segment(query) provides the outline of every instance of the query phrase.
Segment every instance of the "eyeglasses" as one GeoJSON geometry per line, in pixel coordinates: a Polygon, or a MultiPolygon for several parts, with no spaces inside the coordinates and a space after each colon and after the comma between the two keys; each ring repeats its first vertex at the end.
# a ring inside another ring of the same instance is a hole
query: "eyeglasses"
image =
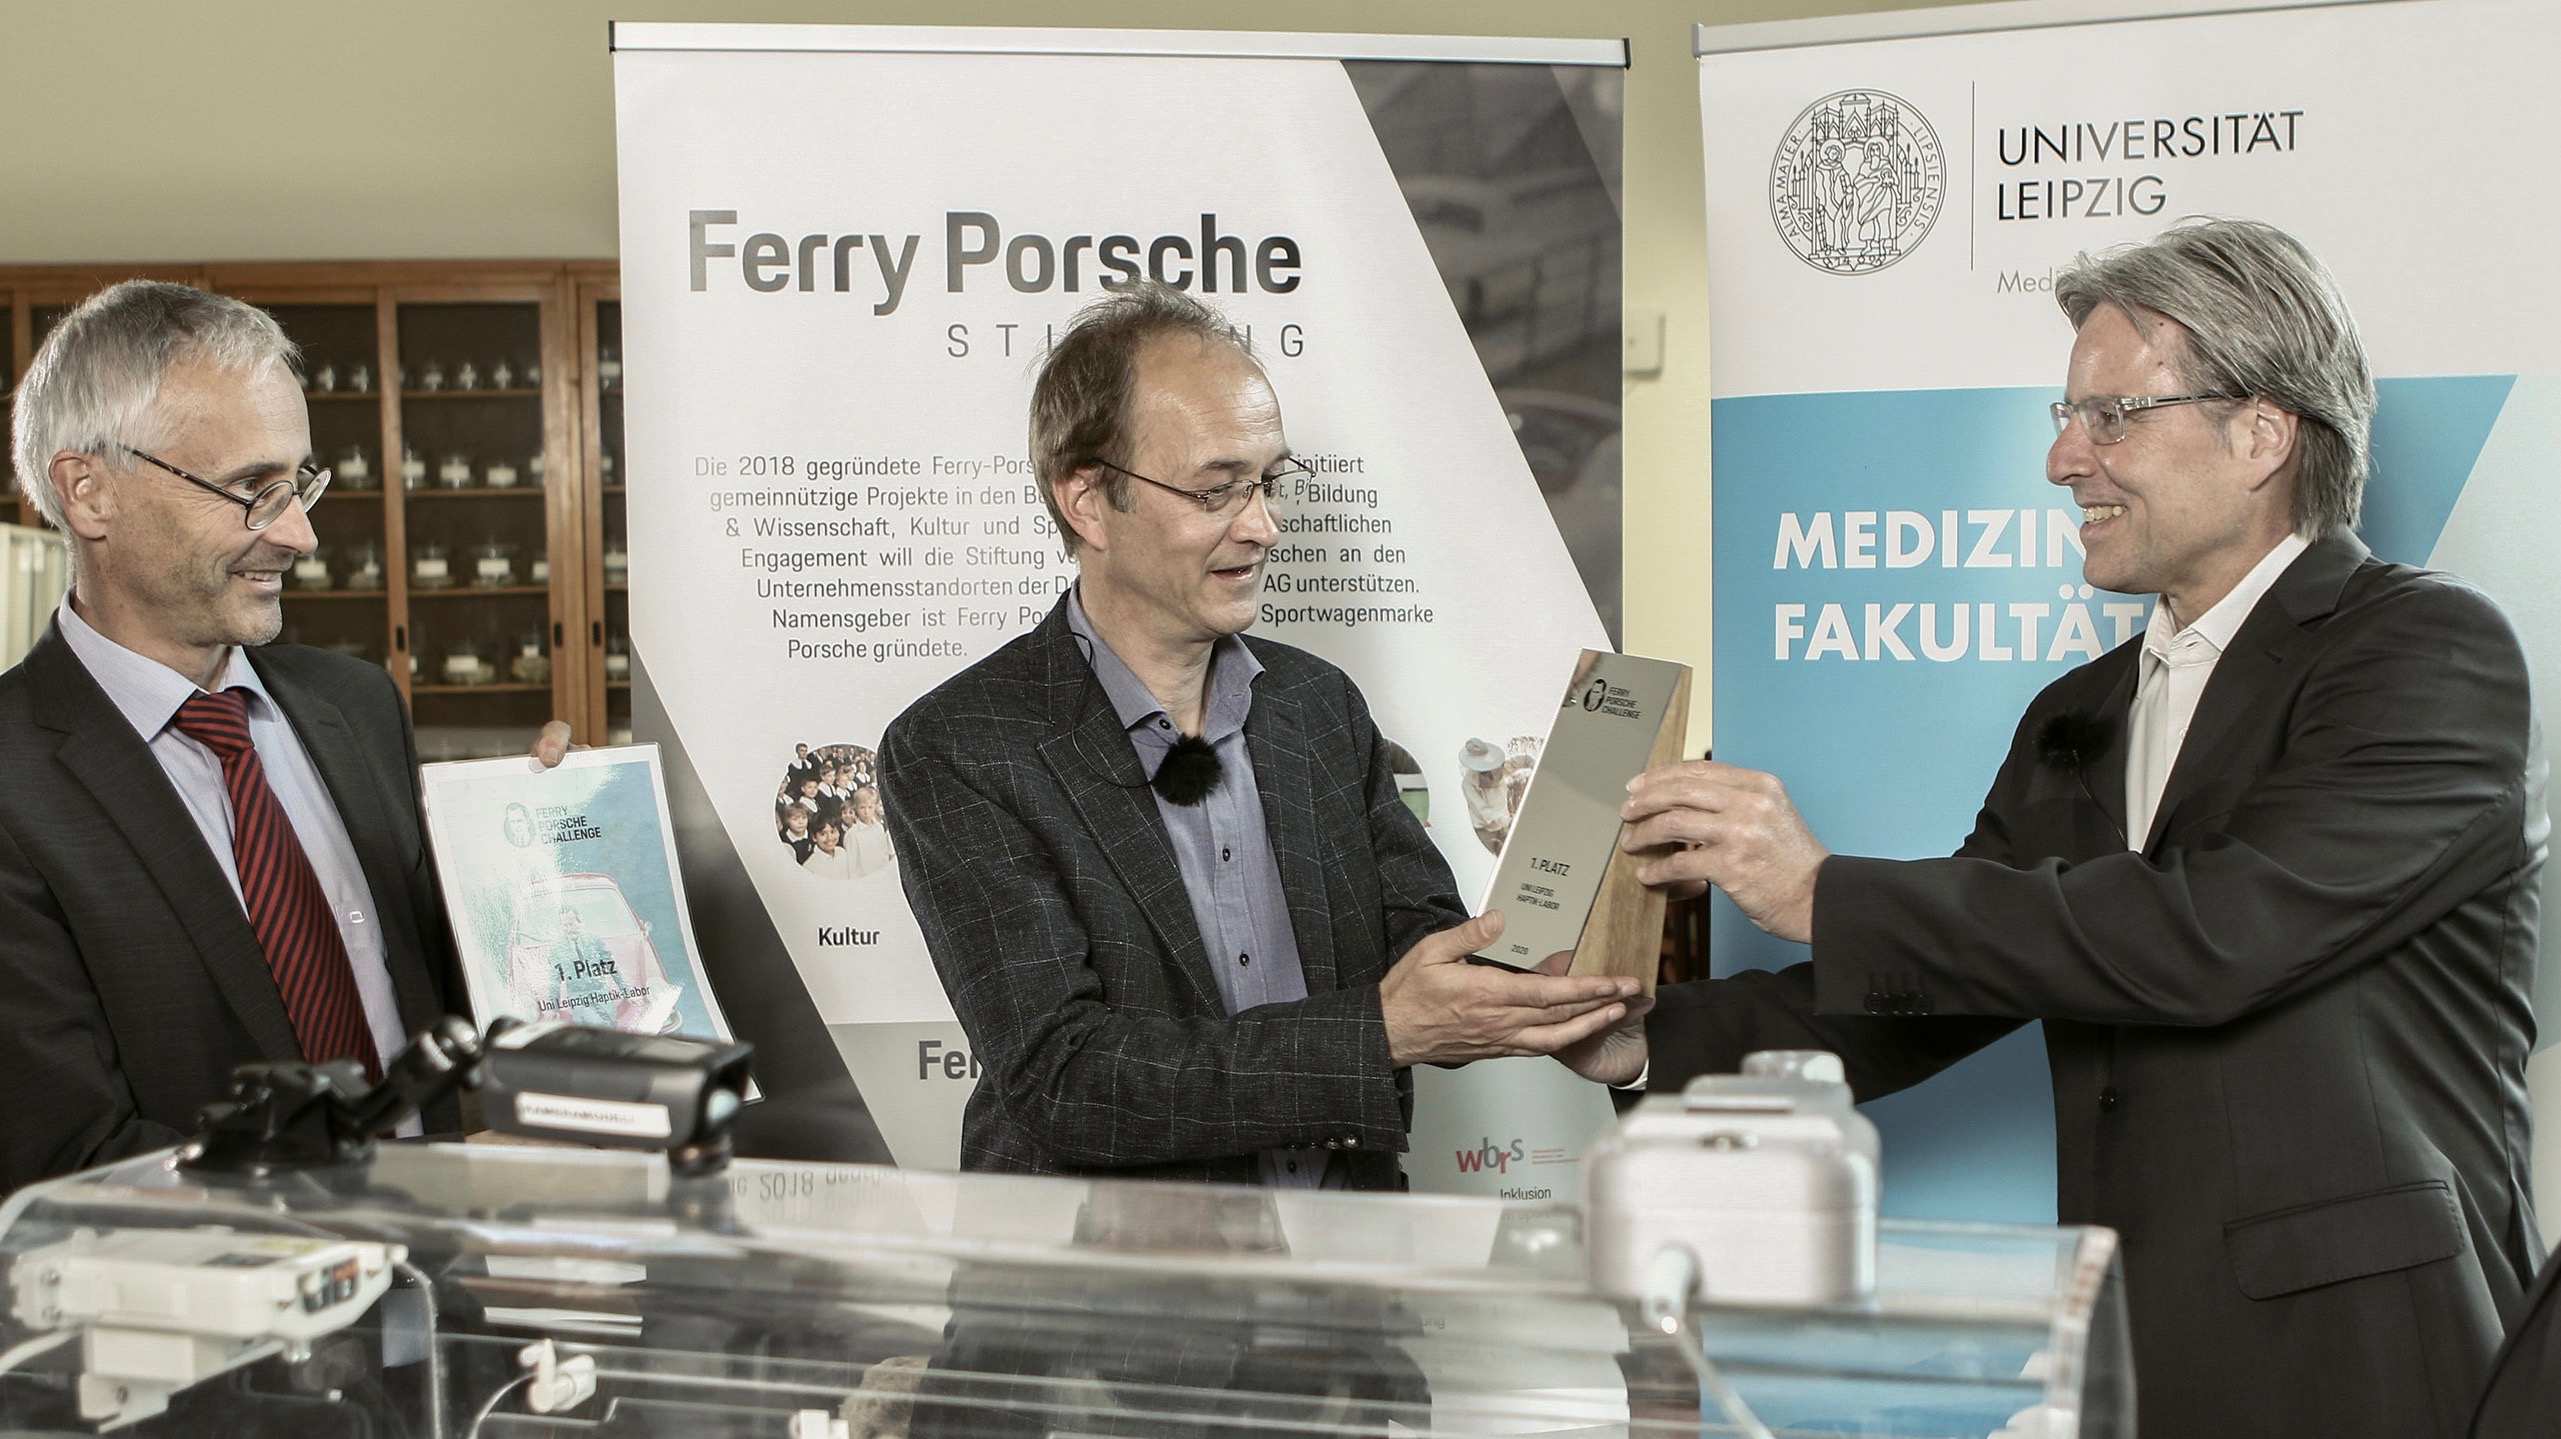
{"type": "Polygon", "coordinates": [[[298,501],[306,514],[327,489],[332,477],[330,470],[305,461],[292,479],[280,479],[259,489],[254,495],[244,496],[229,488],[210,482],[155,456],[130,446],[119,446],[129,454],[243,507],[246,527],[252,531],[262,531],[283,515],[288,504],[298,501]]]}
{"type": "Polygon", "coordinates": [[[1115,472],[1198,502],[1204,511],[1223,517],[1233,515],[1258,492],[1263,496],[1267,505],[1277,502],[1278,489],[1285,480],[1312,478],[1312,472],[1294,459],[1284,459],[1259,478],[1235,480],[1204,489],[1191,489],[1157,480],[1096,456],[1092,462],[1115,472]]]}
{"type": "Polygon", "coordinates": [[[2092,442],[2099,445],[2113,445],[2125,439],[2128,416],[2138,412],[2156,408],[2205,402],[2239,400],[2248,396],[2221,394],[2194,394],[2171,396],[2130,396],[2092,397],[2077,402],[2056,401],[2049,408],[2058,438],[2065,433],[2076,415],[2080,418],[2092,442]]]}

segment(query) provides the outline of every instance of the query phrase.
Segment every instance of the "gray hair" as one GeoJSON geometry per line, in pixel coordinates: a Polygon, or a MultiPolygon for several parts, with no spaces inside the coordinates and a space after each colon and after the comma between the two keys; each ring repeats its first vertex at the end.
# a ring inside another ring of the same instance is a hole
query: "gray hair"
{"type": "Polygon", "coordinates": [[[2094,258],[2084,253],[2056,282],[2056,297],[2077,330],[2101,302],[2114,304],[2142,323],[2147,313],[2171,319],[2186,331],[2184,354],[2173,359],[2186,390],[2268,399],[2301,419],[2293,515],[2294,531],[2310,540],[2357,522],[2371,458],[2370,429],[2377,402],[2371,369],[2354,319],[2330,271],[2302,243],[2271,225],[2250,221],[2192,217],[2146,242],[2120,247],[2094,258]]]}
{"type": "Polygon", "coordinates": [[[106,288],[71,310],[47,335],[17,389],[11,452],[20,489],[49,523],[69,536],[62,503],[49,478],[50,460],[64,450],[105,455],[117,471],[129,467],[119,445],[155,446],[164,439],[151,430],[152,413],[164,377],[179,363],[203,363],[224,371],[253,372],[271,363],[297,366],[300,352],[268,313],[239,300],[172,283],[131,279],[106,288]]]}
{"type": "MultiPolygon", "coordinates": [[[[1188,334],[1205,344],[1224,344],[1250,360],[1255,359],[1247,334],[1205,303],[1156,282],[1142,281],[1078,311],[1052,345],[1036,375],[1030,409],[1029,439],[1037,489],[1071,556],[1081,543],[1057,502],[1056,488],[1077,470],[1104,458],[1126,457],[1129,441],[1128,413],[1137,356],[1148,342],[1163,335],[1188,334]]],[[[1104,493],[1117,510],[1131,507],[1127,477],[1106,469],[1104,493]]]]}

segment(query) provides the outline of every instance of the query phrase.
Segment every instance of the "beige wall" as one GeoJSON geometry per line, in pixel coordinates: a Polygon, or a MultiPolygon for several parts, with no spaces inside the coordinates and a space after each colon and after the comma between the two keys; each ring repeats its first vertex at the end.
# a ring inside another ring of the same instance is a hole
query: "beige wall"
{"type": "Polygon", "coordinates": [[[1180,4],[1165,0],[875,0],[861,5],[810,0],[459,0],[405,6],[369,0],[99,0],[85,5],[0,0],[0,263],[613,256],[617,245],[608,19],[1058,25],[1628,37],[1634,59],[1628,87],[1626,307],[1667,318],[1662,371],[1628,381],[1625,416],[1628,646],[1702,667],[1692,753],[1708,736],[1707,306],[1699,128],[1689,26],[1904,8],[1870,0],[1592,0],[1571,4],[1492,0],[1315,0],[1292,7],[1180,4]]]}

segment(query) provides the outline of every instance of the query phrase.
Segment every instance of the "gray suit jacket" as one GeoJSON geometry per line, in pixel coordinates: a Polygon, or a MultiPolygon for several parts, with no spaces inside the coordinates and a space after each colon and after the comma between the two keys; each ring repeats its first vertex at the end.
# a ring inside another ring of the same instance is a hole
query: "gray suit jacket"
{"type": "MultiPolygon", "coordinates": [[[[198,1109],[227,1095],[232,1069],[248,1062],[297,1059],[298,1049],[278,991],[241,906],[157,760],[51,627],[19,665],[0,677],[0,1093],[14,1100],[0,1122],[0,1190],[179,1141],[193,1132],[198,1109]]],[[[405,1030],[414,1031],[464,1003],[420,824],[414,744],[395,686],[381,667],[301,646],[252,648],[248,656],[312,757],[345,824],[371,890],[405,1030]]],[[[426,1117],[430,1133],[458,1124],[450,1103],[426,1117]]]]}
{"type": "Polygon", "coordinates": [[[1257,1182],[1257,1151],[1307,1145],[1340,1152],[1356,1187],[1395,1188],[1410,1115],[1409,1078],[1391,1065],[1376,985],[1417,939],[1465,919],[1448,867],[1398,795],[1385,745],[1355,685],[1337,668],[1290,646],[1247,639],[1264,666],[1245,731],[1305,973],[1308,998],[1226,1015],[1162,820],[1135,752],[1065,624],[1063,602],[1039,625],[921,699],[890,725],[881,747],[880,782],[907,895],[983,1073],[963,1119],[964,1168],[1257,1182]]]}
{"type": "Polygon", "coordinates": [[[2126,735],[2139,641],[2061,677],[2032,703],[1964,849],[1950,860],[1827,860],[1817,885],[1812,963],[1667,990],[1650,1026],[1658,1087],[1776,1042],[1838,1049],[1863,1099],[1913,1083],[2028,1019],[2043,1019],[2056,1098],[2059,1218],[2121,1231],[2143,1431],[2147,1436],[2457,1436],[2541,1253],[2527,1190],[2526,1063],[2545,828],[2523,653],[2494,603],[2453,578],[2377,561],[2343,532],[2321,540],[2288,569],[2239,630],[2208,683],[2141,854],[2122,838],[2126,735]],[[2104,744],[2063,744],[2058,716],[2104,728],[2104,744]]]}

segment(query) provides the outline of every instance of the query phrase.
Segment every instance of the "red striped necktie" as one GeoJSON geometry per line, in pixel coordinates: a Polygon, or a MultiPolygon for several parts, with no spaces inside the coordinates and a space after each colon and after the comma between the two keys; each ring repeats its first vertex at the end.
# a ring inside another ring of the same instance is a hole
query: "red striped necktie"
{"type": "Polygon", "coordinates": [[[248,727],[246,689],[234,687],[219,693],[198,693],[179,707],[172,724],[213,752],[220,763],[232,810],[232,846],[245,910],[276,984],[304,1061],[316,1064],[344,1058],[359,1058],[369,1079],[380,1079],[379,1062],[345,946],[322,885],[279,800],[268,785],[248,727]]]}

